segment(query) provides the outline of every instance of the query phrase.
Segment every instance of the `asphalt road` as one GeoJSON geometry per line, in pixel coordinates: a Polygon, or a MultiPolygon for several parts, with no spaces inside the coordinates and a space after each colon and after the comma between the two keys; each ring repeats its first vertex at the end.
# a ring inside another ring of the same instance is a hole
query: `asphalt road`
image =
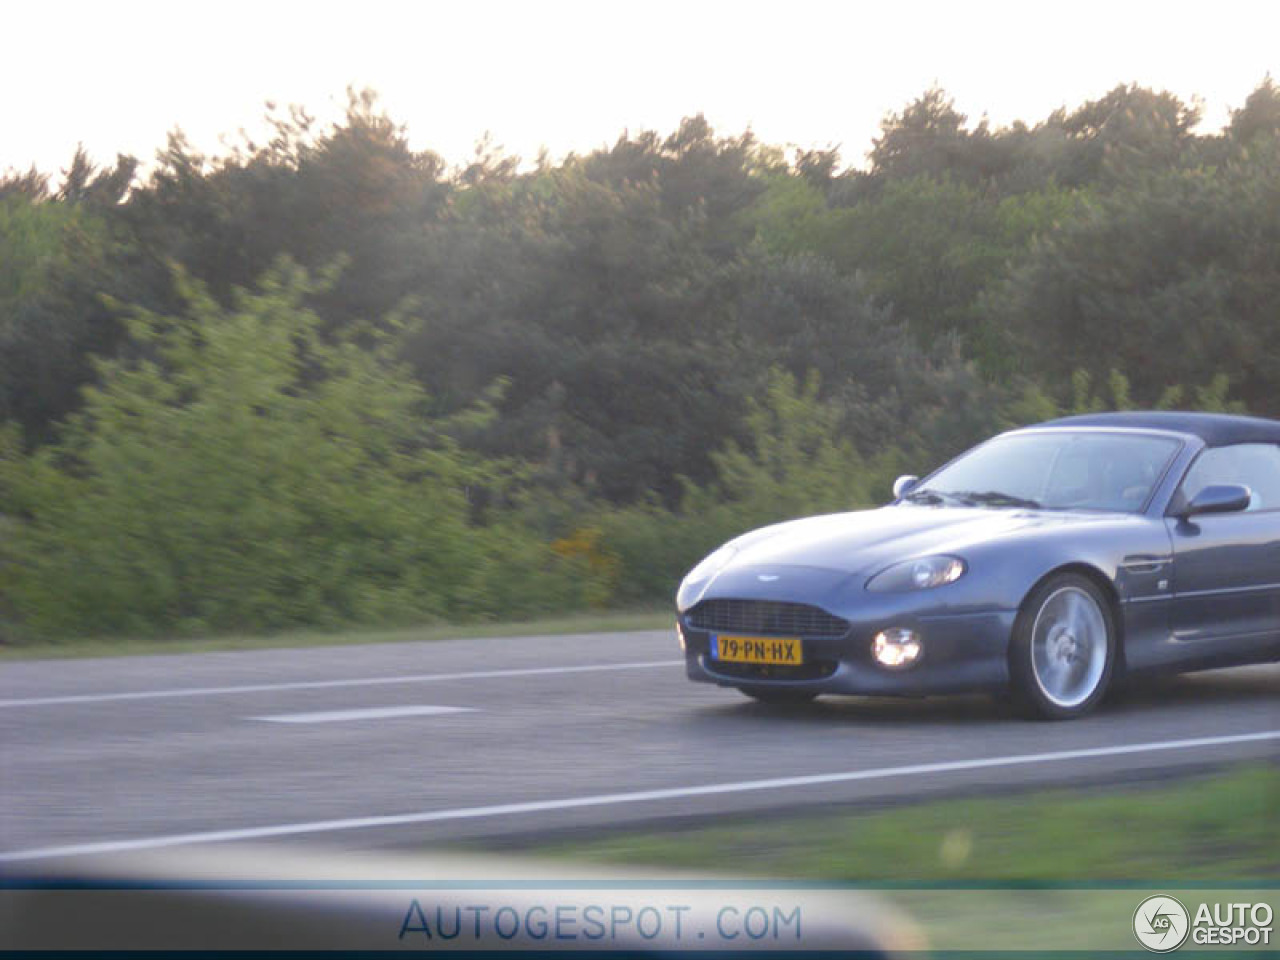
{"type": "Polygon", "coordinates": [[[686,681],[672,634],[665,632],[493,639],[70,661],[16,662],[0,666],[0,862],[173,847],[193,842],[258,841],[352,849],[416,848],[477,837],[496,848],[546,832],[670,818],[714,818],[750,811],[882,803],[947,792],[1159,776],[1244,759],[1280,760],[1280,665],[1220,671],[1149,683],[1082,721],[1060,724],[1025,723],[984,697],[905,700],[828,698],[804,709],[765,707],[732,692],[686,681]]]}

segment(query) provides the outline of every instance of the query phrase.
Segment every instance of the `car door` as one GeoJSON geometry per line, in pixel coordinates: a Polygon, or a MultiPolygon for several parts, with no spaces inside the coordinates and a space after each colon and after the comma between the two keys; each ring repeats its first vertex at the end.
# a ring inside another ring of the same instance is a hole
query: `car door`
{"type": "Polygon", "coordinates": [[[1254,443],[1206,449],[1190,467],[1179,491],[1189,502],[1203,487],[1214,484],[1243,484],[1252,491],[1251,505],[1243,512],[1166,518],[1174,553],[1172,622],[1175,658],[1208,662],[1249,660],[1252,653],[1275,649],[1280,642],[1280,445],[1254,443]]]}

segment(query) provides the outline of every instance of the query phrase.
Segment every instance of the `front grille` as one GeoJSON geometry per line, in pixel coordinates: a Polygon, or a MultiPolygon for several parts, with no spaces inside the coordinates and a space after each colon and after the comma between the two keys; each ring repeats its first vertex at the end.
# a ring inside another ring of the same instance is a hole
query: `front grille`
{"type": "Polygon", "coordinates": [[[697,604],[687,615],[688,624],[696,629],[714,632],[734,632],[751,634],[811,637],[840,637],[847,633],[850,626],[848,622],[812,605],[776,601],[733,599],[710,599],[697,604]]]}

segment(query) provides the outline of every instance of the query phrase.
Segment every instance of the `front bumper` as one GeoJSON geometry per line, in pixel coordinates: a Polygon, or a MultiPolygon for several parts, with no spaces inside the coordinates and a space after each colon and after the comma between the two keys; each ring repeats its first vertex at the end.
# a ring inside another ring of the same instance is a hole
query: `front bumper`
{"type": "Polygon", "coordinates": [[[727,663],[711,659],[711,632],[692,627],[683,615],[678,622],[684,639],[687,674],[691,680],[733,687],[801,689],[815,693],[916,696],[1001,689],[1009,684],[1008,646],[1017,610],[989,611],[896,617],[890,622],[853,622],[849,631],[841,637],[801,638],[804,664],[799,667],[774,667],[727,663]],[[890,627],[908,627],[922,634],[925,649],[919,661],[906,669],[889,669],[872,659],[872,642],[877,632],[890,627]]]}

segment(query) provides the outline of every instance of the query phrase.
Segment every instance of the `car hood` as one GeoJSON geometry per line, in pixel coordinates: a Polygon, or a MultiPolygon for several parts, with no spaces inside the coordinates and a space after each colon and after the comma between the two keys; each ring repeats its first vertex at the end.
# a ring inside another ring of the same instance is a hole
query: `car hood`
{"type": "Polygon", "coordinates": [[[756,530],[732,542],[738,551],[716,579],[722,579],[733,571],[778,566],[802,566],[850,575],[870,575],[895,562],[930,554],[961,554],[976,545],[1021,534],[1031,528],[1057,526],[1067,523],[1103,522],[1115,518],[1108,515],[1023,510],[895,505],[872,510],[805,518],[756,530]]]}

